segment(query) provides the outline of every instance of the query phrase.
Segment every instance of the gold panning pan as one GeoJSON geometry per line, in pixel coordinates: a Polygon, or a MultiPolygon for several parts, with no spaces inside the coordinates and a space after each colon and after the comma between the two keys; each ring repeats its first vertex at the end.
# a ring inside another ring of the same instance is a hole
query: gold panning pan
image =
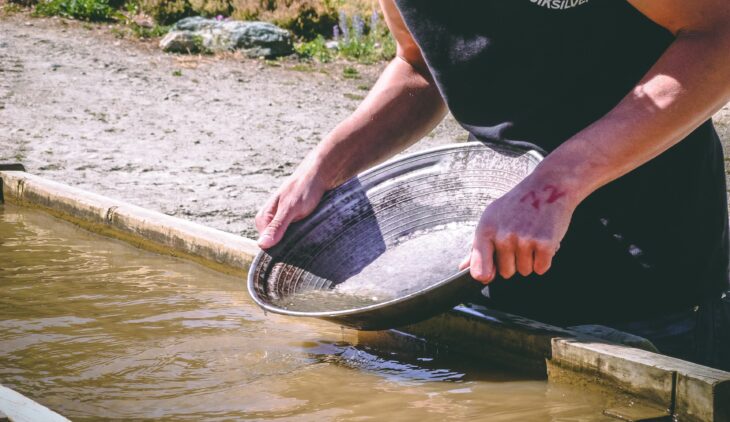
{"type": "Polygon", "coordinates": [[[467,270],[458,271],[458,264],[469,251],[474,229],[485,207],[517,184],[535,168],[542,158],[538,153],[507,146],[471,142],[449,145],[401,157],[368,170],[326,194],[316,210],[307,218],[291,226],[280,243],[273,248],[259,253],[253,262],[248,277],[248,290],[255,302],[266,311],[293,316],[316,317],[359,329],[380,329],[396,327],[424,319],[449,309],[480,290],[482,286],[470,277],[467,270]]]}

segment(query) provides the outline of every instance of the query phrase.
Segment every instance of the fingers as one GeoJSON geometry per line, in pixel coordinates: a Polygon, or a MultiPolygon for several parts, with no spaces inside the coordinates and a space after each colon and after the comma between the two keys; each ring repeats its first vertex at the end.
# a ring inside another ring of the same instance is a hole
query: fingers
{"type": "Polygon", "coordinates": [[[496,253],[497,269],[501,277],[505,279],[511,278],[516,273],[516,259],[515,255],[516,251],[516,236],[510,234],[505,236],[500,236],[495,239],[496,253]]]}
{"type": "Polygon", "coordinates": [[[291,207],[285,207],[277,206],[277,210],[274,216],[261,232],[261,234],[257,242],[259,247],[263,249],[267,249],[272,247],[280,241],[292,220],[292,216],[291,207]]]}
{"type": "Polygon", "coordinates": [[[551,266],[552,260],[560,245],[554,246],[544,242],[537,244],[535,249],[534,256],[534,272],[539,275],[541,275],[547,272],[551,266]]]}
{"type": "Polygon", "coordinates": [[[526,277],[533,273],[543,276],[549,269],[558,247],[553,245],[549,242],[520,238],[514,235],[502,236],[497,236],[493,239],[488,236],[477,236],[471,254],[462,261],[459,266],[460,271],[470,266],[471,277],[485,284],[492,282],[497,273],[504,279],[509,279],[517,273],[526,277]]]}
{"type": "Polygon", "coordinates": [[[534,266],[534,242],[526,239],[518,239],[517,243],[517,247],[515,255],[516,267],[516,271],[523,276],[528,276],[533,272],[534,266]]]}
{"type": "Polygon", "coordinates": [[[277,211],[279,197],[278,193],[270,197],[267,201],[265,205],[259,210],[255,217],[255,225],[257,230],[260,235],[273,219],[277,211]]]}
{"type": "Polygon", "coordinates": [[[471,254],[469,258],[470,273],[472,278],[485,284],[487,284],[493,280],[496,274],[496,270],[494,260],[494,245],[491,239],[476,235],[471,254]]]}

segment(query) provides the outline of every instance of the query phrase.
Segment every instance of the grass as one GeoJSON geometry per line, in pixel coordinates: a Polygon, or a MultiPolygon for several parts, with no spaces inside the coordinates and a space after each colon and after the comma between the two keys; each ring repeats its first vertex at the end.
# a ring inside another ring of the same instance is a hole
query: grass
{"type": "Polygon", "coordinates": [[[348,66],[344,68],[342,74],[343,78],[348,79],[360,79],[360,75],[357,69],[348,66]]]}
{"type": "Polygon", "coordinates": [[[365,96],[357,94],[347,93],[346,93],[342,96],[351,100],[360,101],[364,100],[365,96]]]}
{"type": "Polygon", "coordinates": [[[290,70],[307,73],[311,73],[315,71],[315,70],[311,65],[302,63],[299,63],[289,67],[290,70]]]}

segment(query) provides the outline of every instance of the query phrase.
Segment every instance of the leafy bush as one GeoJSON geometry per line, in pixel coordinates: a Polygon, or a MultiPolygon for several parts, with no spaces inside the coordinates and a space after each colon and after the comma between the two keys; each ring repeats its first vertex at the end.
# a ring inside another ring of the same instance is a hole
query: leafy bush
{"type": "Polygon", "coordinates": [[[195,15],[210,17],[214,17],[219,15],[226,16],[230,16],[234,10],[231,0],[189,0],[191,8],[195,15]]]}
{"type": "Polygon", "coordinates": [[[327,8],[320,10],[310,6],[301,8],[295,13],[284,18],[274,18],[272,22],[290,31],[297,37],[304,40],[312,40],[329,32],[336,22],[334,9],[327,8]]]}
{"type": "Polygon", "coordinates": [[[89,21],[108,21],[113,19],[117,12],[112,8],[107,0],[43,0],[37,4],[34,13],[41,16],[60,16],[89,21]]]}
{"type": "Polygon", "coordinates": [[[162,25],[170,25],[185,17],[196,15],[196,12],[188,0],[140,0],[140,9],[149,15],[158,23],[162,25]]]}

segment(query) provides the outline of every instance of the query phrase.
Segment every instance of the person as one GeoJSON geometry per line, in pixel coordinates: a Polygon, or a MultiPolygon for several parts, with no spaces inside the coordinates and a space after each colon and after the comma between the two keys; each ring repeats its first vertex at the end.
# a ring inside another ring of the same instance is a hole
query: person
{"type": "Polygon", "coordinates": [[[530,176],[485,209],[475,232],[472,251],[462,264],[476,280],[490,284],[491,306],[558,325],[604,324],[650,338],[664,353],[730,370],[730,299],[724,293],[728,288],[728,221],[723,152],[710,117],[730,99],[730,4],[725,0],[392,0],[380,0],[385,19],[397,43],[397,52],[359,108],[326,136],[255,216],[260,248],[270,248],[281,239],[288,225],[307,216],[329,189],[414,143],[441,121],[448,109],[474,139],[535,149],[547,155],[530,176]]]}

